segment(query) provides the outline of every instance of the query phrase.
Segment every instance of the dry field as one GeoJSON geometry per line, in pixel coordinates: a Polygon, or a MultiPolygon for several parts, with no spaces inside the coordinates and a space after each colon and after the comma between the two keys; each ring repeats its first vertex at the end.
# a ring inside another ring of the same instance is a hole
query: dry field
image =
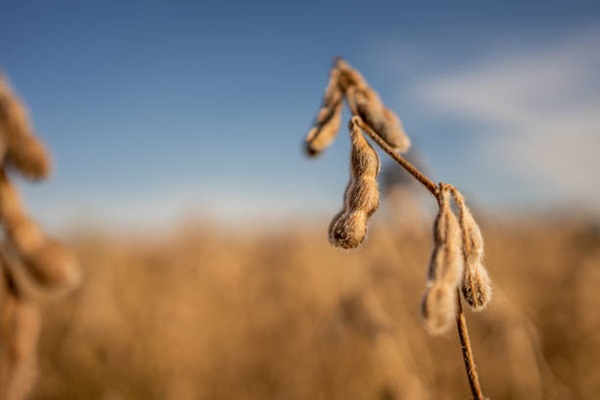
{"type": "MultiPolygon", "coordinates": [[[[257,228],[225,226],[202,220],[144,237],[89,230],[71,235],[70,244],[83,266],[86,278],[76,291],[47,303],[47,298],[77,286],[80,277],[78,265],[69,250],[49,236],[29,217],[6,171],[15,169],[31,180],[45,179],[51,166],[44,146],[33,135],[25,108],[0,75],[0,221],[4,229],[0,266],[0,398],[24,399],[34,380],[35,345],[40,325],[39,366],[33,399],[251,399],[328,400],[460,399],[470,397],[456,331],[430,337],[420,319],[421,298],[428,331],[446,332],[456,313],[455,294],[461,287],[469,304],[483,308],[490,294],[486,271],[481,265],[481,241],[478,227],[457,189],[446,183],[436,184],[400,155],[411,146],[398,117],[385,105],[359,72],[337,57],[334,61],[319,113],[307,137],[306,152],[313,157],[330,145],[341,127],[344,103],[350,110],[350,178],[345,190],[343,206],[330,223],[326,217],[309,223],[257,228]],[[435,197],[439,206],[432,263],[432,215],[405,202],[412,194],[387,185],[388,206],[374,216],[381,199],[377,181],[381,161],[367,136],[435,197]],[[341,249],[359,249],[349,252],[331,247],[327,239],[341,249]],[[363,243],[370,217],[368,242],[363,243]]],[[[495,283],[493,304],[483,313],[469,314],[471,336],[484,393],[492,399],[600,399],[600,373],[596,366],[600,348],[600,295],[600,220],[585,217],[487,218],[479,216],[487,251],[486,264],[495,283]]],[[[473,378],[473,395],[483,398],[473,378]]]]}
{"type": "MultiPolygon", "coordinates": [[[[77,234],[71,240],[72,249],[78,253],[87,275],[82,287],[70,296],[44,305],[40,345],[39,376],[33,399],[362,399],[466,399],[470,395],[455,331],[438,338],[427,334],[418,315],[432,246],[431,221],[407,224],[394,223],[385,209],[373,219],[368,240],[357,250],[345,253],[327,244],[327,219],[310,224],[258,230],[236,230],[203,221],[145,239],[97,233],[77,234]]],[[[484,393],[494,399],[600,399],[600,333],[600,225],[587,218],[489,218],[479,215],[487,250],[486,264],[494,281],[494,298],[488,310],[478,314],[466,311],[484,393]]]]}

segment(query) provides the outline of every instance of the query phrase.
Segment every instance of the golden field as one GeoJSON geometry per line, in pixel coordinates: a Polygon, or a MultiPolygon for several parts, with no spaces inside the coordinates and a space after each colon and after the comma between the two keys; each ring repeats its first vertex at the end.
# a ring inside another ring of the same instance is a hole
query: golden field
{"type": "MultiPolygon", "coordinates": [[[[45,304],[39,348],[39,375],[32,399],[347,399],[467,399],[470,394],[455,330],[441,338],[427,335],[418,314],[432,245],[431,220],[404,224],[383,211],[372,222],[368,239],[358,250],[347,252],[335,249],[326,242],[327,220],[258,229],[247,227],[236,229],[200,220],[170,231],[141,237],[95,233],[72,235],[70,243],[82,262],[86,276],[82,287],[68,297],[45,304]]],[[[493,399],[591,399],[600,398],[599,360],[600,354],[600,225],[586,217],[495,218],[479,216],[486,244],[486,265],[494,282],[494,298],[490,307],[480,313],[466,312],[484,394],[493,399]]]]}

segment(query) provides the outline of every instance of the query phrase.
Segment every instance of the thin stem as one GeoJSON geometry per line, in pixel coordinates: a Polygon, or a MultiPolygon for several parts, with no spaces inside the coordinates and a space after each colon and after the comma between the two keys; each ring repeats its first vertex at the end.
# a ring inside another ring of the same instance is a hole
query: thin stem
{"type": "MultiPolygon", "coordinates": [[[[481,389],[471,345],[466,321],[463,310],[460,290],[457,288],[457,310],[456,321],[464,362],[469,383],[474,400],[485,400],[481,389]]],[[[439,187],[405,159],[396,152],[367,124],[359,117],[355,116],[355,121],[372,140],[380,146],[383,150],[429,190],[439,201],[439,187]]],[[[450,189],[456,191],[452,185],[450,189]]]]}
{"type": "MultiPolygon", "coordinates": [[[[357,107],[354,101],[354,93],[356,89],[352,83],[352,80],[345,81],[341,79],[339,86],[353,115],[352,122],[356,124],[382,149],[395,161],[416,179],[435,196],[439,204],[441,191],[445,184],[440,183],[439,186],[421,172],[407,160],[401,156],[386,142],[381,137],[373,128],[360,118],[357,107]]],[[[463,310],[460,289],[457,288],[457,308],[456,321],[459,338],[467,375],[470,387],[474,400],[485,400],[480,386],[469,336],[466,320],[463,310]]],[[[463,199],[459,192],[451,185],[447,185],[452,192],[457,202],[462,202],[463,199]]]]}
{"type": "Polygon", "coordinates": [[[438,193],[438,187],[435,183],[422,173],[406,159],[401,156],[378,135],[370,126],[359,117],[355,115],[358,124],[365,133],[391,157],[424,186],[435,196],[437,197],[438,193]]]}
{"type": "Polygon", "coordinates": [[[457,288],[457,300],[458,308],[456,318],[457,328],[461,346],[464,361],[469,383],[474,400],[484,400],[485,398],[482,393],[476,369],[475,362],[469,337],[466,320],[463,311],[461,296],[459,291],[457,288]]]}

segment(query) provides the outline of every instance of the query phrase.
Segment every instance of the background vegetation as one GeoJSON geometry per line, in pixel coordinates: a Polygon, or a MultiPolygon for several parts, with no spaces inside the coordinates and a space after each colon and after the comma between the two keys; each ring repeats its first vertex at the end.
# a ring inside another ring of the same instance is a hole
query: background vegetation
{"type": "MultiPolygon", "coordinates": [[[[76,235],[71,242],[87,272],[83,286],[70,297],[45,305],[40,348],[40,375],[34,399],[127,399],[131,398],[204,399],[465,399],[469,392],[455,332],[439,338],[427,335],[418,314],[432,243],[429,221],[404,224],[401,215],[418,221],[418,210],[406,210],[405,203],[391,202],[374,220],[367,242],[357,251],[345,252],[333,248],[326,242],[326,218],[316,223],[290,224],[284,228],[230,228],[197,219],[161,236],[116,237],[107,232],[76,235]],[[405,213],[389,210],[395,205],[405,213]]],[[[487,247],[486,264],[494,281],[494,298],[487,312],[467,315],[484,394],[495,399],[592,399],[600,396],[597,363],[600,352],[600,296],[600,225],[585,217],[493,218],[478,213],[487,247]]]]}

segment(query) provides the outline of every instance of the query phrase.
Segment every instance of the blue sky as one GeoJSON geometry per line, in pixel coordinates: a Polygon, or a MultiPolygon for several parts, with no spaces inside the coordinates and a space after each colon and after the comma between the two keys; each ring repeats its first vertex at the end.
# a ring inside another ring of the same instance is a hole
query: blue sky
{"type": "Polygon", "coordinates": [[[425,158],[434,179],[453,182],[483,207],[499,210],[570,204],[598,209],[600,190],[596,173],[600,167],[600,76],[600,2],[594,1],[413,2],[240,2],[4,1],[0,15],[0,66],[31,110],[36,130],[52,151],[56,168],[51,180],[38,185],[21,184],[31,213],[51,228],[89,223],[141,226],[169,222],[189,212],[234,219],[285,217],[336,212],[347,180],[348,141],[344,134],[318,161],[303,158],[300,145],[318,109],[332,57],[341,54],[366,77],[388,106],[400,115],[409,134],[425,158]]]}

